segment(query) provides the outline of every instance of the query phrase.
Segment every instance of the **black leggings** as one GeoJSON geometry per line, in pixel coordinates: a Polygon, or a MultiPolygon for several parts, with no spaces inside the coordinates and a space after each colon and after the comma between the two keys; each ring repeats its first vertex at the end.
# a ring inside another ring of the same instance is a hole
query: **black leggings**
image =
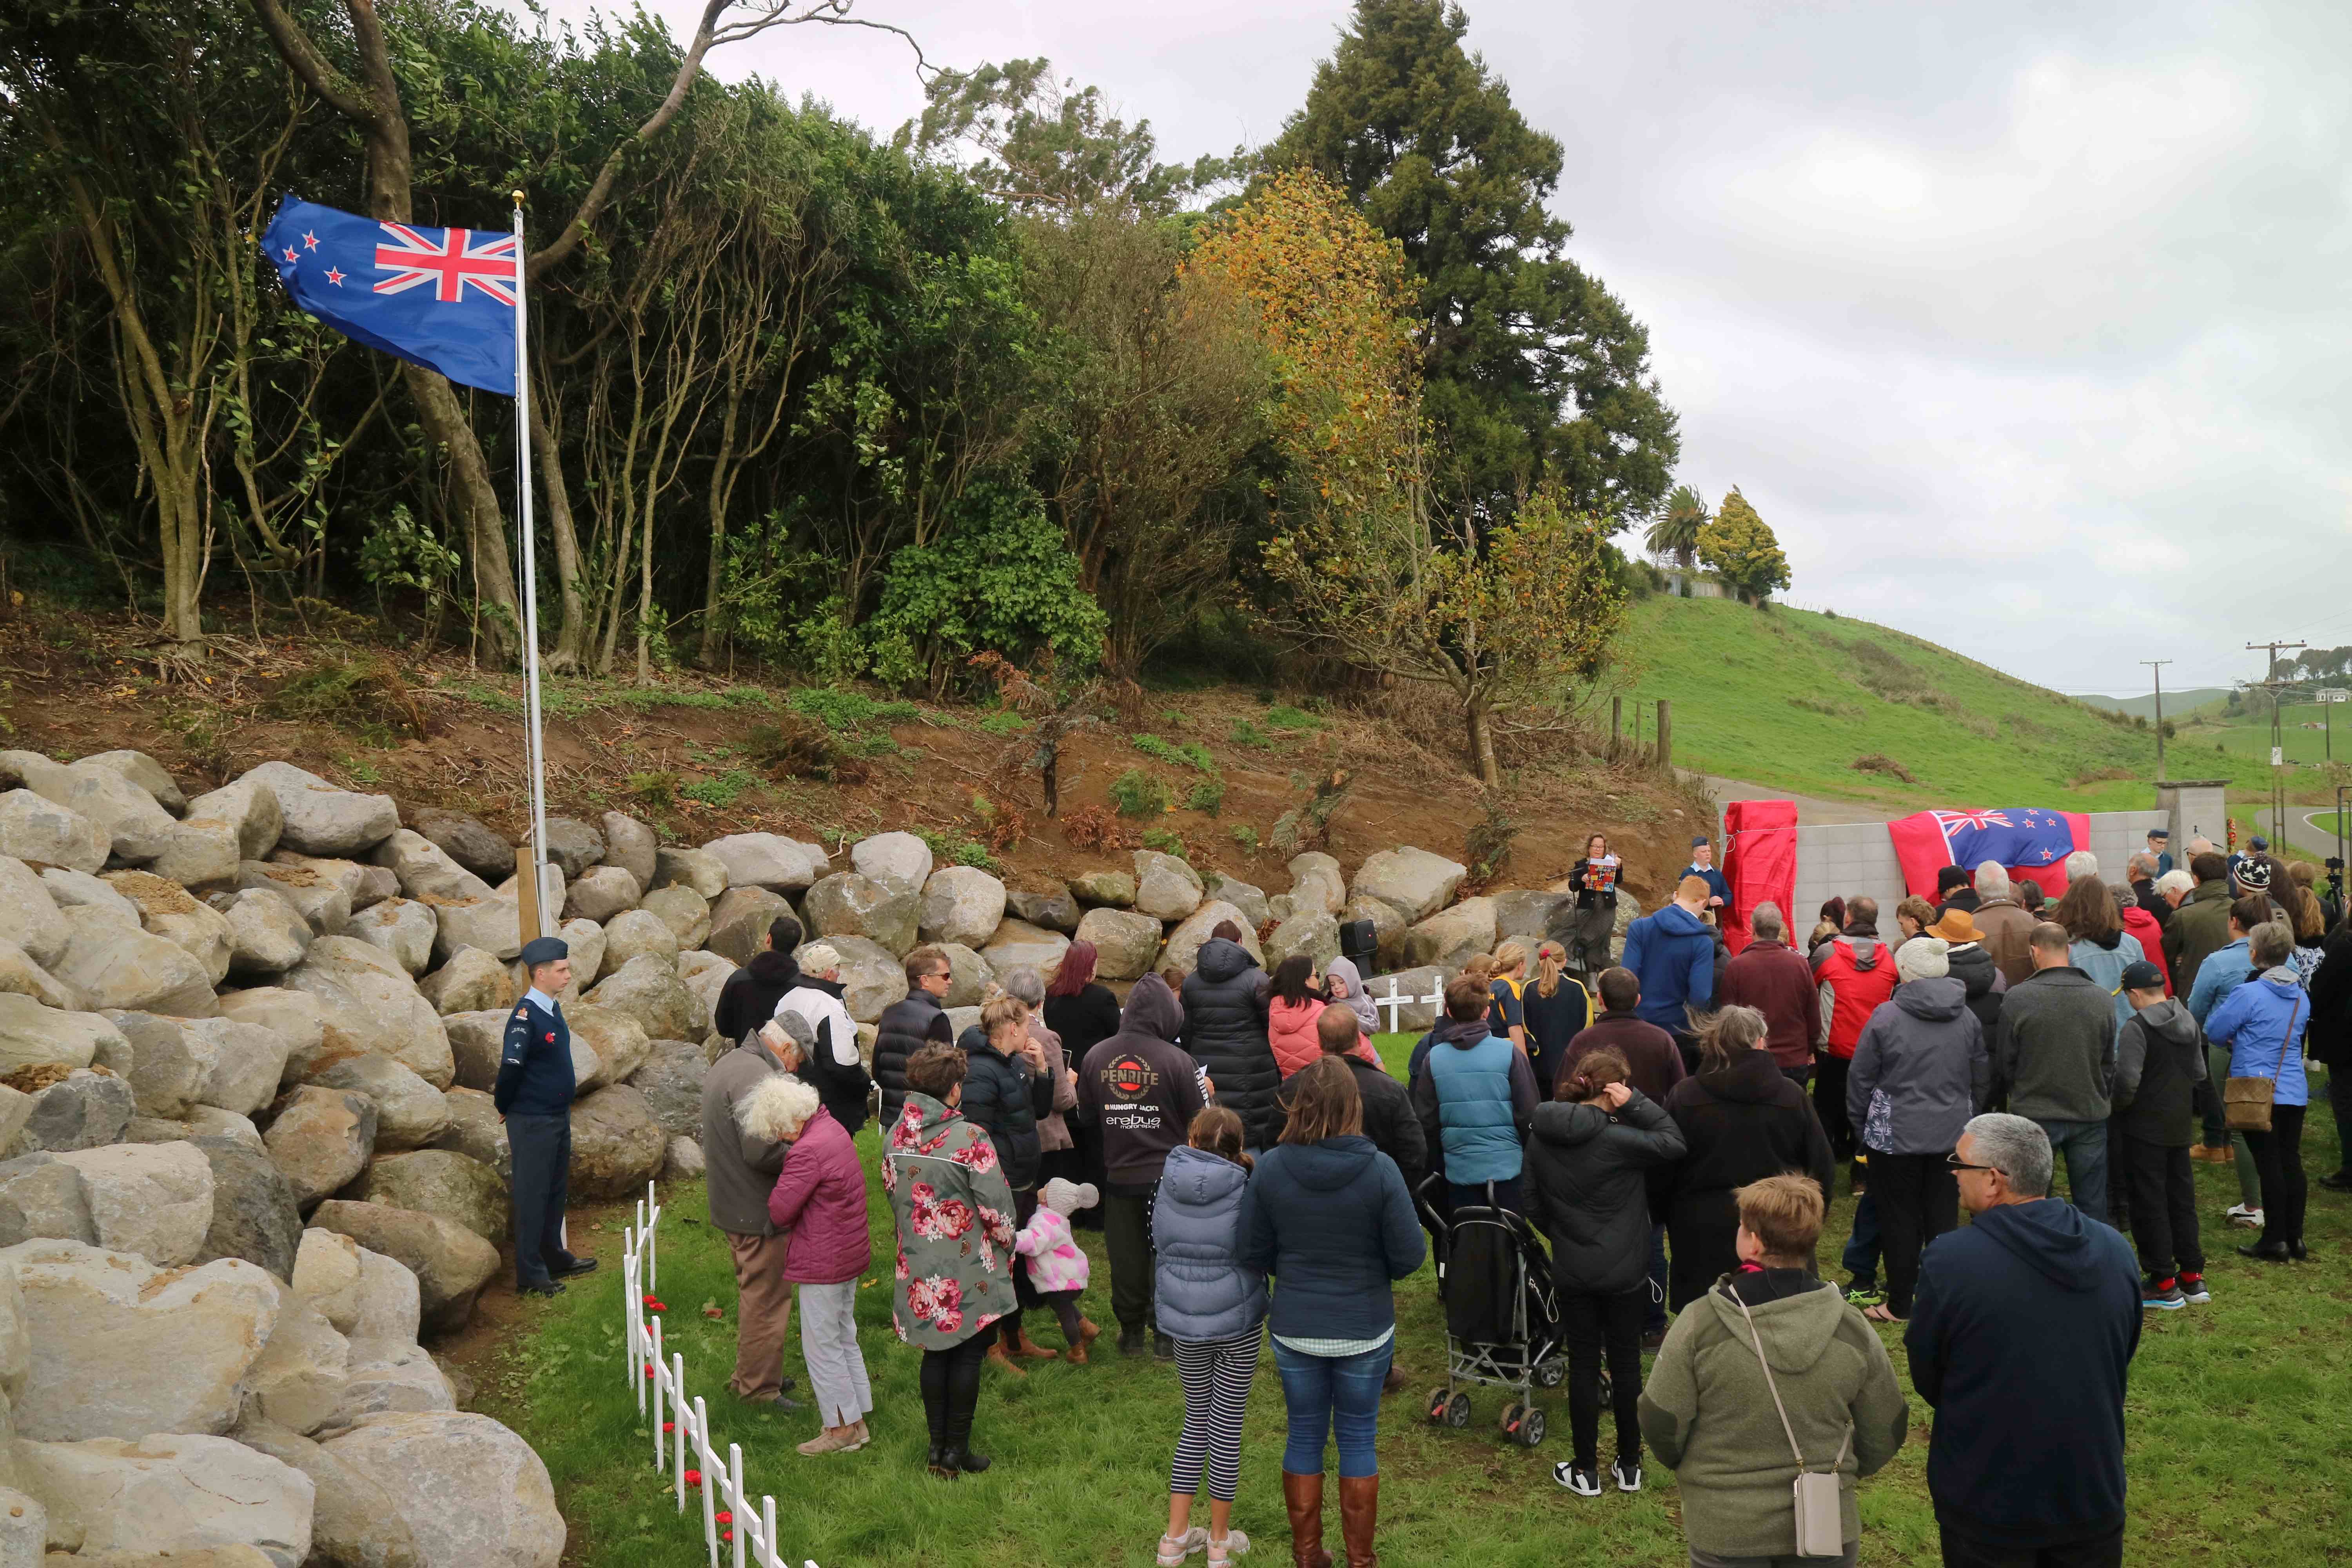
{"type": "Polygon", "coordinates": [[[947,1350],[923,1352],[919,1379],[931,1445],[960,1449],[967,1445],[972,1424],[986,1352],[995,1337],[992,1324],[947,1350]]]}
{"type": "Polygon", "coordinates": [[[1911,1310],[1924,1245],[1958,1226],[1958,1208],[1956,1174],[1942,1153],[1894,1155],[1873,1152],[1869,1157],[1871,1194],[1875,1199],[1882,1237],[1882,1257],[1888,1287],[1887,1309],[1897,1318],[1906,1318],[1911,1310]]]}
{"type": "Polygon", "coordinates": [[[1856,1153],[1856,1138],[1847,1113],[1846,1090],[1852,1059],[1822,1051],[1819,1056],[1811,1085],[1816,1111],[1835,1162],[1843,1163],[1856,1153]]]}
{"type": "Polygon", "coordinates": [[[2260,1245],[2300,1245],[2304,1240],[2304,1224],[2308,1184],[2302,1162],[2301,1144],[2306,1106],[2273,1105],[2271,1131],[2247,1131],[2244,1135],[2259,1177],[2264,1220],[2260,1245]]]}
{"type": "MultiPolygon", "coordinates": [[[[1042,1299],[1030,1280],[1026,1258],[1017,1257],[1011,1261],[1015,1292],[1015,1307],[992,1327],[989,1338],[1000,1338],[1008,1353],[1016,1350],[1024,1331],[1023,1316],[1025,1310],[1042,1304],[1042,1299]]],[[[1014,1223],[1016,1230],[1025,1227],[1038,1206],[1040,1190],[1035,1185],[1013,1191],[1015,1205],[1014,1223]]]]}
{"type": "Polygon", "coordinates": [[[1600,1374],[1604,1345],[1612,1381],[1612,1402],[1617,1434],[1617,1458],[1628,1466],[1638,1465],[1641,1450],[1638,1404],[1642,1389],[1641,1341],[1651,1292],[1646,1281],[1632,1290],[1613,1295],[1563,1292],[1559,1303],[1570,1355],[1570,1405],[1575,1465],[1596,1471],[1600,1401],[1600,1374]]]}

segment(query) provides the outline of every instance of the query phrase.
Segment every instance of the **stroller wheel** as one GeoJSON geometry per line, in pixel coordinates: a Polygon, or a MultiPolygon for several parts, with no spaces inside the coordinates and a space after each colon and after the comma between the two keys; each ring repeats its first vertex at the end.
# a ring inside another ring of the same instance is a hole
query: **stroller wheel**
{"type": "Polygon", "coordinates": [[[1547,1389],[1557,1388],[1564,1382],[1567,1372],[1566,1363],[1561,1358],[1554,1357],[1539,1363],[1534,1370],[1534,1381],[1537,1385],[1547,1389]]]}
{"type": "Polygon", "coordinates": [[[1516,1438],[1524,1447],[1534,1448],[1540,1445],[1546,1434],[1547,1426],[1545,1414],[1540,1407],[1529,1404],[1524,1412],[1516,1438]]]}
{"type": "Polygon", "coordinates": [[[1459,1429],[1466,1428],[1470,1423],[1472,1413],[1471,1398],[1465,1391],[1455,1391],[1445,1403],[1444,1415],[1444,1424],[1451,1428],[1459,1429]]]}
{"type": "Polygon", "coordinates": [[[1445,1387],[1438,1387],[1432,1392],[1427,1402],[1427,1417],[1433,1423],[1443,1423],[1446,1416],[1450,1393],[1445,1387]]]}
{"type": "Polygon", "coordinates": [[[1506,1405],[1501,1412],[1498,1422],[1499,1429],[1514,1441],[1517,1440],[1517,1427],[1526,1409],[1516,1401],[1506,1405]]]}

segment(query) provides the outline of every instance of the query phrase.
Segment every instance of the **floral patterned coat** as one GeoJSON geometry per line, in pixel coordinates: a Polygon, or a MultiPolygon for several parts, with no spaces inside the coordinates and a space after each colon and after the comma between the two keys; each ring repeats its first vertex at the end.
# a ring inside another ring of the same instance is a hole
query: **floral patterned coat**
{"type": "Polygon", "coordinates": [[[892,1205],[898,1237],[893,1321],[900,1339],[921,1349],[946,1351],[1014,1309],[1014,1200],[987,1133],[935,1098],[910,1090],[885,1141],[884,1183],[892,1205]]]}

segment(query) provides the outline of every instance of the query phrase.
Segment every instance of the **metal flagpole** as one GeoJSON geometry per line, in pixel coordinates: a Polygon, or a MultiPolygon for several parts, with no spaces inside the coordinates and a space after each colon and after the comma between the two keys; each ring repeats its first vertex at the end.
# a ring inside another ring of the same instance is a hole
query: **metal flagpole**
{"type": "Polygon", "coordinates": [[[546,825],[531,490],[527,323],[526,252],[521,190],[513,191],[516,274],[516,361],[517,472],[520,539],[520,557],[524,616],[523,647],[527,691],[527,761],[530,777],[532,903],[539,910],[539,929],[533,935],[545,935],[550,921],[540,892],[544,887],[546,825]]]}

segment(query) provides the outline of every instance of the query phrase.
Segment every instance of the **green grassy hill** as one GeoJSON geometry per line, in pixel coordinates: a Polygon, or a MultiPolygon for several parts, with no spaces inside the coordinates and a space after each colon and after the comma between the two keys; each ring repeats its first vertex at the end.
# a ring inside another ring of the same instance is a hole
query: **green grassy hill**
{"type": "MultiPolygon", "coordinates": [[[[1673,702],[1674,761],[1680,766],[1811,795],[1928,805],[2063,805],[2084,810],[2134,809],[2152,805],[2156,736],[2125,717],[2011,678],[1923,639],[1871,623],[1777,606],[1765,613],[1727,601],[1660,597],[1636,603],[1624,637],[1631,697],[1673,702]],[[1854,766],[1874,757],[1902,770],[1854,766]]],[[[2235,732],[2182,733],[2168,749],[2175,776],[2230,779],[2254,795],[2268,790],[2266,758],[2235,732]]],[[[2317,760],[2320,736],[2314,732],[2307,750],[2317,760]]]]}

